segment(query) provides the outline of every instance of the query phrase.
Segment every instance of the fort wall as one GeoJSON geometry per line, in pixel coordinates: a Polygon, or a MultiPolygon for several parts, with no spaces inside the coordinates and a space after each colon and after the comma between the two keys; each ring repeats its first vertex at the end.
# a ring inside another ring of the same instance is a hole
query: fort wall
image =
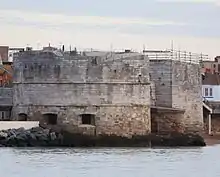
{"type": "Polygon", "coordinates": [[[139,54],[130,57],[125,55],[115,56],[111,58],[101,57],[91,57],[79,56],[65,57],[49,52],[44,52],[35,54],[26,54],[14,60],[14,76],[13,115],[14,119],[18,120],[20,115],[26,115],[27,120],[35,120],[46,121],[45,115],[53,114],[57,116],[57,124],[62,125],[67,125],[75,127],[85,127],[85,125],[92,125],[96,134],[114,134],[128,136],[135,134],[146,134],[150,133],[150,91],[148,67],[149,62],[147,57],[139,54]],[[90,116],[85,119],[94,119],[87,122],[83,123],[83,116],[90,116]]]}

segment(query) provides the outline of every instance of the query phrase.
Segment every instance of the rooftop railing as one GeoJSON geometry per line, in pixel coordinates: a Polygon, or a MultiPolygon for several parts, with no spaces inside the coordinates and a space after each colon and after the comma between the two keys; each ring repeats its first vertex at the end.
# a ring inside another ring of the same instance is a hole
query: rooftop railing
{"type": "Polygon", "coordinates": [[[173,60],[187,62],[200,64],[199,63],[204,60],[208,60],[209,59],[208,55],[201,54],[189,52],[184,51],[170,50],[144,50],[143,53],[148,56],[150,60],[173,60]]]}

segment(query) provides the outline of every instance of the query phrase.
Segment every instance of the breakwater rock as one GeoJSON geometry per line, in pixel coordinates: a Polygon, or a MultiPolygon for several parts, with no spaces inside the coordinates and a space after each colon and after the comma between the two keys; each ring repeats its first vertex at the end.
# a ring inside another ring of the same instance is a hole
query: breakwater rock
{"type": "Polygon", "coordinates": [[[183,146],[204,146],[206,145],[202,137],[198,135],[192,134],[183,134],[175,133],[167,135],[156,135],[138,136],[134,136],[131,138],[122,137],[111,135],[112,136],[104,135],[96,136],[92,136],[77,134],[73,134],[68,132],[62,131],[59,133],[53,131],[49,129],[45,129],[40,127],[37,127],[26,130],[24,128],[4,130],[0,131],[0,146],[5,147],[147,147],[164,146],[168,147],[183,146]]]}

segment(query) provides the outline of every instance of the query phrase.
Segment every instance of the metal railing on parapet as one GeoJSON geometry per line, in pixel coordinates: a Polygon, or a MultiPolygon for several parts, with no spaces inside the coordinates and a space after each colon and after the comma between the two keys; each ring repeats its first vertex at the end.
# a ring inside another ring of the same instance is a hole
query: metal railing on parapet
{"type": "Polygon", "coordinates": [[[208,55],[201,54],[189,52],[184,51],[170,50],[144,50],[143,53],[148,56],[150,60],[173,60],[187,62],[200,64],[199,63],[204,60],[209,60],[209,59],[208,55]]]}
{"type": "Polygon", "coordinates": [[[141,53],[130,50],[119,50],[105,51],[99,50],[85,49],[81,51],[78,51],[79,54],[83,56],[101,56],[106,58],[107,59],[111,58],[112,60],[115,56],[116,58],[126,57],[126,56],[129,57],[139,54],[143,54],[148,56],[150,60],[173,60],[187,62],[199,64],[201,61],[208,60],[210,59],[208,55],[184,51],[171,49],[172,50],[143,50],[141,53]],[[121,54],[122,55],[117,55],[117,54],[121,54]]]}

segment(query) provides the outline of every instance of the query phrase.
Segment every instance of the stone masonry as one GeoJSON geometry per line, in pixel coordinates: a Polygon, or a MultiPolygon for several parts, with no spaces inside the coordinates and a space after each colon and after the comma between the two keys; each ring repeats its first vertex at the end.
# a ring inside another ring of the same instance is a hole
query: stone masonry
{"type": "Polygon", "coordinates": [[[40,120],[41,125],[48,126],[59,126],[74,132],[99,135],[104,134],[125,136],[140,135],[145,135],[150,133],[191,132],[201,132],[203,128],[200,65],[196,63],[170,59],[149,59],[148,56],[137,53],[128,52],[114,53],[109,52],[76,54],[72,55],[59,51],[49,49],[40,51],[29,51],[22,53],[14,61],[13,106],[13,118],[16,120],[40,120]]]}
{"type": "Polygon", "coordinates": [[[104,56],[87,56],[77,55],[73,56],[57,51],[30,51],[22,53],[19,57],[14,60],[13,113],[13,118],[19,120],[21,117],[27,120],[39,120],[43,124],[53,124],[67,126],[73,130],[82,131],[83,133],[106,134],[114,134],[124,136],[130,136],[136,134],[141,135],[145,135],[151,132],[150,109],[150,99],[149,66],[149,61],[146,56],[135,53],[110,53],[104,56]]]}
{"type": "Polygon", "coordinates": [[[195,131],[199,131],[203,130],[203,114],[202,93],[202,80],[200,70],[200,66],[199,64],[176,61],[171,65],[173,65],[172,70],[173,73],[172,78],[172,107],[182,109],[186,110],[185,111],[184,116],[181,122],[186,131],[194,132],[195,131]]]}
{"type": "MultiPolygon", "coordinates": [[[[203,109],[202,103],[200,65],[195,63],[186,62],[182,61],[166,59],[159,60],[150,60],[150,74],[151,80],[153,80],[155,84],[155,106],[169,108],[171,109],[167,113],[167,109],[158,111],[152,110],[152,122],[158,121],[156,123],[162,125],[158,127],[164,127],[167,123],[167,127],[170,127],[170,131],[177,130],[183,132],[201,132],[203,129],[203,109]],[[174,128],[171,128],[170,123],[178,125],[174,128]]],[[[160,128],[160,131],[167,131],[167,129],[160,128]]]]}

